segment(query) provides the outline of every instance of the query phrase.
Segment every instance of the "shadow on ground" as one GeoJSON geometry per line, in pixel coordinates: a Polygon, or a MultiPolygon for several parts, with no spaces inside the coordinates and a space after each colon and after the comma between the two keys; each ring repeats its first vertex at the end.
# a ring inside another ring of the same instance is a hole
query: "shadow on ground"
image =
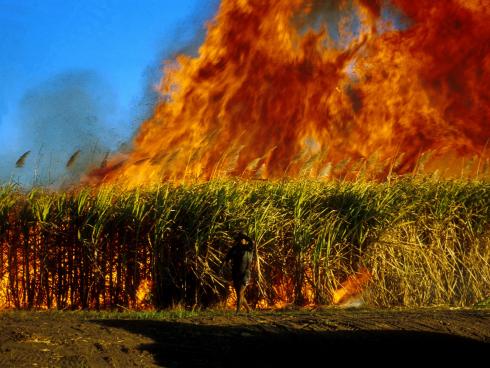
{"type": "Polygon", "coordinates": [[[155,343],[140,345],[140,349],[150,352],[158,365],[169,367],[194,367],[199,366],[214,367],[229,366],[233,367],[246,366],[250,367],[267,366],[331,366],[334,362],[357,363],[380,363],[384,362],[398,365],[412,362],[425,363],[429,361],[442,362],[453,357],[459,360],[466,357],[472,360],[481,357],[488,358],[490,344],[460,336],[442,333],[401,330],[353,330],[323,331],[285,328],[278,325],[249,324],[243,325],[204,325],[180,322],[131,320],[98,320],[93,322],[107,326],[124,329],[132,333],[151,338],[155,343]]]}

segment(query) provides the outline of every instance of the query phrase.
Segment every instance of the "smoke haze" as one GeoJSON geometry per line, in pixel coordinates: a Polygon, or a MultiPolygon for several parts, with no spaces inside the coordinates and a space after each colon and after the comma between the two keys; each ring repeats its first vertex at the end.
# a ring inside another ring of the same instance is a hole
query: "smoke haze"
{"type": "Polygon", "coordinates": [[[115,108],[114,101],[117,101],[112,90],[95,73],[88,71],[73,71],[60,74],[30,90],[23,96],[19,106],[17,134],[18,150],[2,162],[3,180],[8,175],[13,181],[25,184],[57,185],[77,180],[84,171],[101,160],[104,154],[114,143],[114,133],[109,131],[107,122],[115,108]],[[22,168],[15,168],[15,161],[27,150],[31,152],[22,168]],[[66,167],[69,157],[79,149],[80,153],[72,164],[66,167]]]}

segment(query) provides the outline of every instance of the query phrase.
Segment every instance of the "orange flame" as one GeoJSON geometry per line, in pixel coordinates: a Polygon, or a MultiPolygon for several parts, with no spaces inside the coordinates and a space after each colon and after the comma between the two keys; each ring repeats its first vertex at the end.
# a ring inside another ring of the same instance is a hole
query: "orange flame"
{"type": "Polygon", "coordinates": [[[206,180],[213,177],[231,175],[266,178],[304,175],[319,177],[344,175],[355,170],[352,162],[363,162],[367,171],[376,177],[385,176],[391,171],[402,174],[413,171],[421,155],[427,152],[433,153],[427,165],[430,170],[446,168],[450,175],[462,167],[458,162],[475,156],[488,161],[490,155],[486,147],[490,137],[490,4],[481,0],[392,0],[388,2],[369,0],[323,2],[316,0],[222,0],[217,16],[208,28],[207,36],[196,57],[179,56],[175,62],[168,63],[160,87],[162,98],[152,117],[141,125],[130,153],[113,156],[107,166],[91,173],[89,180],[119,182],[131,186],[156,183],[166,180],[206,180]],[[408,28],[402,29],[383,13],[401,12],[407,19],[408,28]]]}
{"type": "Polygon", "coordinates": [[[359,295],[363,290],[365,286],[371,278],[371,274],[366,268],[362,268],[359,272],[353,275],[349,276],[347,280],[343,283],[342,283],[340,288],[334,291],[332,299],[333,303],[337,305],[345,303],[359,295]]]}
{"type": "Polygon", "coordinates": [[[0,310],[5,309],[9,306],[6,302],[6,300],[8,300],[7,296],[8,280],[8,274],[4,274],[0,276],[0,310]]]}
{"type": "Polygon", "coordinates": [[[148,279],[143,279],[140,283],[138,288],[136,292],[136,308],[139,309],[150,309],[152,305],[150,297],[151,296],[152,288],[152,281],[148,279]]]}

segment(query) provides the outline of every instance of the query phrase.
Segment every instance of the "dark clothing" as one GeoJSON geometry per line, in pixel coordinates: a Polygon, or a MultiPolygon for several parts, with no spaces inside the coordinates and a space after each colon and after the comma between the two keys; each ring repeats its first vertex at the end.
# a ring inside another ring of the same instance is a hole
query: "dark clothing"
{"type": "Polygon", "coordinates": [[[249,244],[245,245],[239,243],[234,245],[229,251],[225,259],[225,262],[231,260],[232,266],[232,277],[235,288],[237,288],[240,286],[246,286],[250,280],[251,274],[251,270],[254,250],[253,243],[249,242],[249,244]]]}
{"type": "Polygon", "coordinates": [[[223,262],[225,265],[228,261],[232,261],[232,273],[233,285],[236,292],[237,300],[237,305],[236,312],[238,313],[242,304],[243,304],[248,311],[250,310],[244,294],[251,277],[251,271],[255,248],[255,243],[246,235],[241,234],[235,238],[236,242],[228,252],[223,262]]]}

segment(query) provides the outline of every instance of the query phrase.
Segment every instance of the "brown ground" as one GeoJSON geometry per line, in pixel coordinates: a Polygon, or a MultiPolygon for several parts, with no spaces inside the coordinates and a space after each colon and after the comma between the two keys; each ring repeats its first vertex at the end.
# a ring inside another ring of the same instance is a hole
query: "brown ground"
{"type": "Polygon", "coordinates": [[[137,319],[146,316],[142,314],[91,313],[75,312],[31,312],[17,311],[0,313],[0,367],[143,367],[166,366],[170,367],[271,366],[331,366],[339,360],[349,363],[385,362],[396,366],[411,362],[423,364],[432,359],[440,363],[443,358],[468,362],[484,359],[480,366],[487,366],[490,349],[490,310],[392,310],[319,308],[312,310],[289,310],[269,312],[254,312],[237,316],[227,311],[211,311],[189,314],[179,317],[177,313],[153,315],[152,319],[137,319]]]}

